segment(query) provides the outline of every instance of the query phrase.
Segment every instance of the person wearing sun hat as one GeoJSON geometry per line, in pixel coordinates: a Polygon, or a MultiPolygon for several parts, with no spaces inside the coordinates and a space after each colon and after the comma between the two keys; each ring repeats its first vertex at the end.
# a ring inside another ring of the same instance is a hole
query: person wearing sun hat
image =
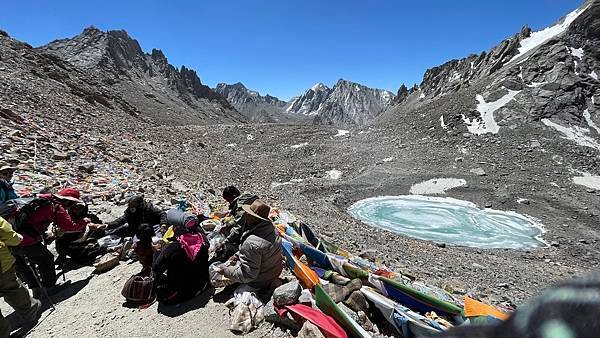
{"type": "Polygon", "coordinates": [[[12,180],[14,173],[17,169],[16,167],[4,164],[0,165],[0,203],[2,203],[19,198],[13,187],[12,180]]]}
{"type": "Polygon", "coordinates": [[[281,245],[281,240],[277,234],[275,228],[269,218],[270,207],[260,200],[256,200],[250,205],[243,205],[246,220],[241,237],[241,243],[239,251],[233,257],[233,261],[237,260],[235,264],[221,269],[221,273],[232,281],[247,284],[251,287],[259,289],[264,291],[269,290],[277,286],[276,282],[283,269],[281,245]]]}
{"type": "Polygon", "coordinates": [[[38,195],[31,203],[36,203],[37,207],[22,222],[17,232],[22,235],[23,239],[19,246],[12,249],[16,260],[15,268],[19,277],[33,290],[39,292],[39,287],[31,268],[37,271],[42,287],[49,289],[53,288],[57,280],[53,254],[49,251],[44,242],[44,235],[52,223],[63,232],[77,232],[81,227],[73,221],[68,211],[70,207],[81,202],[79,190],[72,188],[66,188],[61,190],[55,195],[49,193],[38,195]]]}

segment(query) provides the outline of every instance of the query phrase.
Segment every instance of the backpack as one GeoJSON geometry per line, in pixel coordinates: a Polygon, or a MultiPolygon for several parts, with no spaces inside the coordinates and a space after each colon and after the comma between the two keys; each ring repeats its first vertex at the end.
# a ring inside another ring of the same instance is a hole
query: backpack
{"type": "Polygon", "coordinates": [[[40,209],[49,205],[54,207],[53,203],[50,199],[42,198],[35,198],[19,206],[15,216],[12,224],[14,231],[21,234],[25,234],[36,237],[42,234],[32,227],[28,222],[31,216],[40,209]]]}
{"type": "Polygon", "coordinates": [[[151,276],[142,276],[137,274],[130,277],[126,282],[121,292],[122,295],[127,301],[143,305],[146,304],[151,304],[156,298],[154,290],[154,278],[151,276]]]}

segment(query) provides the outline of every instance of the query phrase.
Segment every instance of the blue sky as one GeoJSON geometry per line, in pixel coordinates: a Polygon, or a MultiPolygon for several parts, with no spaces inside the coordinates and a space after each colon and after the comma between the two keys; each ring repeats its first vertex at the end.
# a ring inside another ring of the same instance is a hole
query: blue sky
{"type": "Polygon", "coordinates": [[[55,39],[74,36],[91,24],[103,30],[124,29],[139,42],[145,51],[159,47],[174,66],[185,65],[196,69],[202,81],[212,87],[219,82],[243,82],[247,87],[285,99],[297,95],[317,82],[333,85],[340,77],[370,86],[396,91],[401,83],[419,83],[425,70],[448,60],[487,50],[505,38],[516,33],[526,23],[535,30],[546,27],[581,4],[580,0],[424,0],[420,1],[394,0],[271,0],[165,1],[115,0],[91,1],[69,0],[2,0],[0,27],[17,39],[39,46],[55,39]]]}

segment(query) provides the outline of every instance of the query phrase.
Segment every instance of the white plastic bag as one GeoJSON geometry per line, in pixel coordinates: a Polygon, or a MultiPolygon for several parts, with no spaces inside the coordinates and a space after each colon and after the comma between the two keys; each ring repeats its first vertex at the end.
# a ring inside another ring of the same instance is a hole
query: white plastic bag
{"type": "Polygon", "coordinates": [[[220,266],[225,267],[226,263],[215,262],[208,267],[210,282],[213,287],[215,288],[219,288],[227,286],[232,284],[234,282],[217,271],[220,266]]]}

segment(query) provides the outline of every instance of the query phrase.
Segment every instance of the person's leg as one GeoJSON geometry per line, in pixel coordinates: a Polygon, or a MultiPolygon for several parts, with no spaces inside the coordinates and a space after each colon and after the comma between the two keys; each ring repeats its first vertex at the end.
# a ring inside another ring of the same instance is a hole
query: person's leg
{"type": "Polygon", "coordinates": [[[5,319],[0,310],[0,337],[9,337],[11,332],[11,326],[9,322],[5,319]]]}
{"type": "Polygon", "coordinates": [[[17,314],[21,316],[24,320],[29,321],[35,320],[38,311],[40,307],[40,301],[31,298],[28,291],[17,277],[13,266],[7,271],[0,274],[0,295],[5,301],[9,305],[14,309],[17,314]]]}
{"type": "Polygon", "coordinates": [[[40,287],[39,286],[36,281],[36,279],[29,265],[26,261],[24,251],[22,247],[18,247],[11,250],[15,260],[14,268],[18,277],[31,289],[40,287]]]}
{"type": "Polygon", "coordinates": [[[57,279],[53,256],[46,246],[41,243],[37,243],[37,244],[30,246],[26,252],[26,256],[32,265],[36,266],[36,268],[40,278],[41,285],[46,288],[50,288],[54,286],[57,279]]]}

